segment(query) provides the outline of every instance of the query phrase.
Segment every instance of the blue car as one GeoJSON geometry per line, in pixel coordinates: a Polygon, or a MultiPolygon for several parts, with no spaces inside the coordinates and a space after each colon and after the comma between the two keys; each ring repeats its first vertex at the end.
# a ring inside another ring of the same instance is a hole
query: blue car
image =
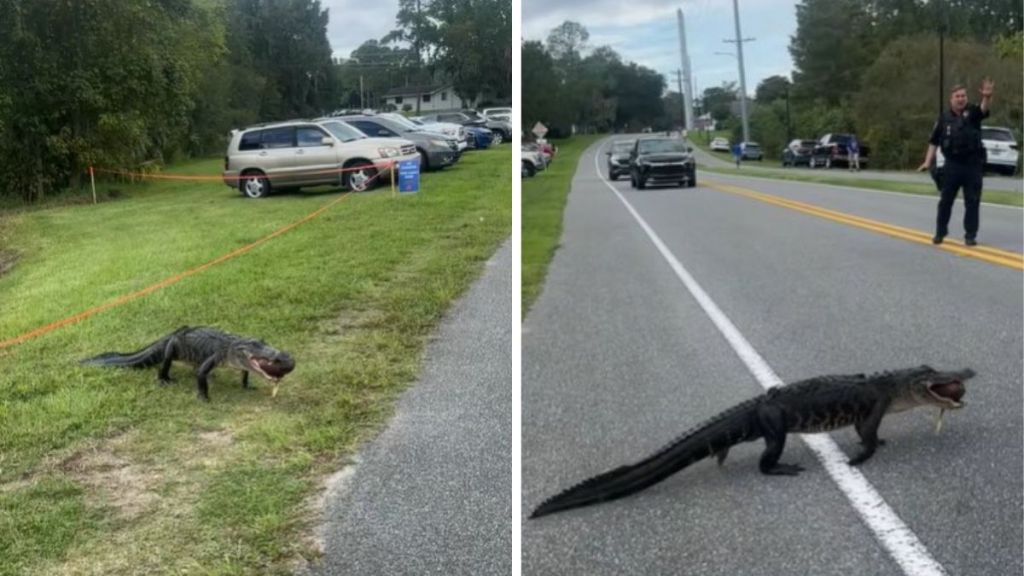
{"type": "Polygon", "coordinates": [[[470,148],[481,149],[486,149],[493,143],[493,133],[491,130],[484,128],[472,126],[464,126],[464,128],[469,135],[468,143],[470,148]]]}

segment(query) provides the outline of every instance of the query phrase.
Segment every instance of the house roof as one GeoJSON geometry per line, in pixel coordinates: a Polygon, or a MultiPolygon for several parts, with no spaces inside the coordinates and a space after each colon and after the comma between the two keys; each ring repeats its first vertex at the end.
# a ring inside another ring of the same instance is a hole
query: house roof
{"type": "Polygon", "coordinates": [[[450,86],[434,85],[427,86],[408,86],[392,88],[387,91],[384,95],[384,97],[430,94],[438,92],[447,88],[450,89],[450,86]]]}

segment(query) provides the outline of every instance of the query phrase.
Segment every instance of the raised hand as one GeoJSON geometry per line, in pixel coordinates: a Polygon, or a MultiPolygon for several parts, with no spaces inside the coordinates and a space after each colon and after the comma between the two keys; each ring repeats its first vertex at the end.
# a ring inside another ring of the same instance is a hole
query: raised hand
{"type": "Polygon", "coordinates": [[[994,81],[987,77],[983,79],[981,88],[978,90],[983,98],[987,98],[992,96],[994,89],[994,81]]]}

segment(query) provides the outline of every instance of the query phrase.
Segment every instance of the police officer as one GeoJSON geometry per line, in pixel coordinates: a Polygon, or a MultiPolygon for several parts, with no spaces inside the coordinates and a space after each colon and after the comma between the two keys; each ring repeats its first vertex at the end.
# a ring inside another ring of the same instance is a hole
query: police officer
{"type": "Polygon", "coordinates": [[[966,88],[961,85],[954,86],[950,95],[950,108],[943,112],[936,123],[932,133],[924,162],[917,170],[927,171],[935,156],[936,148],[941,148],[945,161],[941,183],[941,190],[936,223],[936,233],[932,240],[933,244],[941,244],[948,233],[948,226],[953,204],[959,189],[963,189],[965,212],[964,221],[965,245],[976,246],[976,236],[979,226],[979,213],[985,152],[981,139],[981,121],[989,115],[989,108],[994,88],[994,82],[985,77],[980,90],[981,100],[979,105],[969,104],[966,88]]]}

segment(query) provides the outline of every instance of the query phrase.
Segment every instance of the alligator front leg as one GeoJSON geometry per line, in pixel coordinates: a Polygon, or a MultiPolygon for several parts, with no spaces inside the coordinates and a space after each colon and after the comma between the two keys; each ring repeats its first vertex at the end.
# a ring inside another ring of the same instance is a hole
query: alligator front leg
{"type": "Polygon", "coordinates": [[[856,431],[860,437],[863,448],[859,454],[849,460],[848,464],[852,466],[861,464],[871,457],[879,446],[885,442],[878,438],[878,431],[882,418],[886,412],[888,406],[886,402],[876,402],[867,418],[855,424],[856,431]]]}
{"type": "Polygon", "coordinates": [[[779,460],[784,449],[787,432],[786,429],[785,416],[782,410],[776,406],[764,405],[758,408],[758,420],[765,440],[766,446],[759,463],[760,471],[766,475],[782,475],[795,476],[805,469],[801,465],[780,463],[779,460]]]}
{"type": "Polygon", "coordinates": [[[243,370],[242,381],[241,381],[243,390],[244,389],[248,389],[250,388],[249,383],[249,372],[243,370]]]}
{"type": "Polygon", "coordinates": [[[212,356],[201,364],[197,371],[197,391],[198,397],[202,400],[209,402],[210,400],[208,393],[208,384],[207,377],[217,364],[217,356],[212,356]]]}

